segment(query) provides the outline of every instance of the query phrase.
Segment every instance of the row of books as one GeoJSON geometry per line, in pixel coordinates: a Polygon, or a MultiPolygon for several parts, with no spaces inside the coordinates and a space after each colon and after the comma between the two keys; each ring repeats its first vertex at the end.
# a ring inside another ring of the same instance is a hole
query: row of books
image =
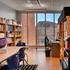
{"type": "Polygon", "coordinates": [[[0,21],[1,23],[5,23],[6,21],[6,19],[1,17],[0,16],[0,21]]]}
{"type": "MultiPolygon", "coordinates": [[[[12,38],[7,38],[7,44],[11,44],[14,43],[12,38]]],[[[21,39],[17,38],[15,42],[16,45],[17,43],[17,42],[21,39]]]]}
{"type": "Polygon", "coordinates": [[[5,36],[5,34],[4,33],[0,33],[0,38],[4,38],[5,36]]]}
{"type": "Polygon", "coordinates": [[[21,26],[21,24],[18,24],[16,20],[11,19],[7,19],[0,17],[0,23],[10,24],[14,25],[18,25],[21,26]]]}
{"type": "Polygon", "coordinates": [[[0,31],[4,31],[4,26],[2,25],[0,25],[0,31]]]}

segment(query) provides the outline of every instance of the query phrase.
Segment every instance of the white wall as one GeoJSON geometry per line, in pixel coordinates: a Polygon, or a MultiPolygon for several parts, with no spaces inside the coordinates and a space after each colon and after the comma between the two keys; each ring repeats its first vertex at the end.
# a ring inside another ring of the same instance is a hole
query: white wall
{"type": "Polygon", "coordinates": [[[16,17],[16,11],[6,5],[1,2],[0,3],[0,17],[3,17],[7,19],[15,19],[16,17]]]}

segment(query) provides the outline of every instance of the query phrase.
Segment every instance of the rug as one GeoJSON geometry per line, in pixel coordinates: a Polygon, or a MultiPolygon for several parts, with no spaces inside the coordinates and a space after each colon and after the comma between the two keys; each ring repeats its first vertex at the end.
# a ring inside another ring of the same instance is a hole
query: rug
{"type": "Polygon", "coordinates": [[[38,65],[25,65],[21,66],[21,69],[19,70],[36,70],[38,65]]]}
{"type": "MultiPolygon", "coordinates": [[[[38,65],[23,65],[22,67],[22,64],[19,68],[19,70],[36,70],[38,65]]],[[[3,65],[5,66],[1,66],[0,69],[1,70],[8,70],[8,65],[3,65]]]]}

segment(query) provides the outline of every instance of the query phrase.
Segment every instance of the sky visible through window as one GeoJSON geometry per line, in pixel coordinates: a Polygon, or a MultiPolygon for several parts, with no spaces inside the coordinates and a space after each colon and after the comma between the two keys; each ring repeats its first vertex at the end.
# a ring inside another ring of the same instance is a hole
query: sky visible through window
{"type": "MultiPolygon", "coordinates": [[[[46,21],[58,23],[58,19],[60,15],[60,13],[55,13],[55,22],[54,19],[54,13],[46,13],[46,21]]],[[[41,21],[45,21],[45,13],[37,13],[37,23],[41,21]]],[[[36,19],[36,16],[35,17],[36,19]]]]}
{"type": "Polygon", "coordinates": [[[58,23],[58,19],[60,15],[60,13],[55,13],[55,23],[58,23]]]}
{"type": "Polygon", "coordinates": [[[46,21],[53,22],[53,13],[46,13],[46,21]]]}
{"type": "Polygon", "coordinates": [[[37,13],[37,23],[41,21],[45,21],[45,13],[37,13]]]}

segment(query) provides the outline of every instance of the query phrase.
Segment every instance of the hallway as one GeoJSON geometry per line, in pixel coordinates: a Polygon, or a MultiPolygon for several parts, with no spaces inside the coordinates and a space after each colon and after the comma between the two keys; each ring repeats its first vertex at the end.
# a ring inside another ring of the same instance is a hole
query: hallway
{"type": "Polygon", "coordinates": [[[31,64],[38,64],[37,70],[61,70],[61,68],[59,58],[51,57],[45,57],[45,53],[43,52],[45,52],[44,48],[40,49],[42,48],[37,49],[37,50],[32,48],[28,48],[30,49],[26,50],[26,52],[28,55],[28,63],[31,64]]]}

